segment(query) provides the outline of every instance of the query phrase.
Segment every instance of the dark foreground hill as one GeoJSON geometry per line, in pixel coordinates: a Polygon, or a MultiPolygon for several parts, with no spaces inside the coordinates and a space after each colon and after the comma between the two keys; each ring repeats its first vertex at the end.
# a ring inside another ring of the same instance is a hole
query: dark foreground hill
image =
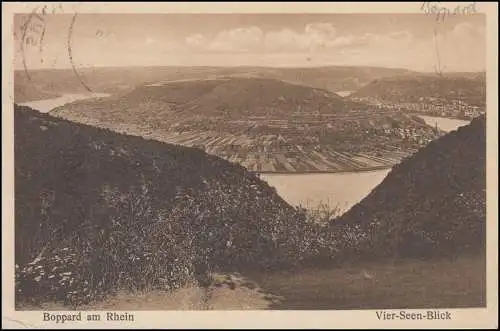
{"type": "Polygon", "coordinates": [[[484,253],[485,243],[485,121],[484,117],[433,142],[394,168],[388,177],[365,199],[329,226],[320,226],[305,222],[303,215],[288,205],[268,186],[243,168],[193,148],[181,147],[124,135],[51,117],[24,107],[15,106],[15,223],[16,301],[61,300],[75,305],[95,299],[119,289],[140,290],[177,288],[194,279],[199,280],[204,269],[221,270],[250,268],[255,271],[265,268],[296,265],[301,261],[323,267],[334,260],[354,261],[358,258],[387,258],[424,257],[431,261],[436,257],[484,253]]]}
{"type": "Polygon", "coordinates": [[[485,252],[486,224],[486,118],[482,116],[472,121],[470,125],[460,128],[431,143],[393,168],[387,177],[368,196],[333,223],[330,230],[334,233],[343,233],[351,239],[342,243],[348,243],[343,252],[348,256],[373,257],[433,257],[485,252]]]}
{"type": "Polygon", "coordinates": [[[196,275],[194,268],[200,265],[212,268],[266,267],[294,261],[300,254],[301,241],[297,242],[300,224],[295,217],[296,211],[282,200],[273,189],[243,168],[193,148],[181,147],[124,135],[59,119],[15,105],[15,252],[18,300],[35,299],[58,299],[76,303],[92,299],[124,285],[132,289],[179,287],[196,275]]]}

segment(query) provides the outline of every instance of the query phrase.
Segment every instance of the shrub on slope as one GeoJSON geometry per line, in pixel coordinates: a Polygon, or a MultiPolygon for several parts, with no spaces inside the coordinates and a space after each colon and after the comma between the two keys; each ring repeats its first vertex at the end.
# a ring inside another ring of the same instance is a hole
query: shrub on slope
{"type": "Polygon", "coordinates": [[[343,255],[350,256],[420,257],[425,256],[454,255],[469,252],[484,252],[485,246],[486,181],[485,156],[486,142],[485,129],[486,121],[484,115],[471,123],[434,141],[392,169],[388,176],[368,196],[330,225],[331,234],[348,234],[351,239],[342,241],[343,255]]]}
{"type": "Polygon", "coordinates": [[[193,277],[193,265],[201,261],[214,269],[244,266],[265,267],[281,263],[292,263],[302,255],[301,223],[296,218],[296,211],[282,200],[275,191],[243,168],[193,148],[175,146],[124,135],[51,117],[24,107],[15,106],[15,236],[18,299],[26,298],[67,300],[75,304],[93,299],[120,286],[128,286],[132,289],[159,286],[165,288],[180,286],[193,277]]]}

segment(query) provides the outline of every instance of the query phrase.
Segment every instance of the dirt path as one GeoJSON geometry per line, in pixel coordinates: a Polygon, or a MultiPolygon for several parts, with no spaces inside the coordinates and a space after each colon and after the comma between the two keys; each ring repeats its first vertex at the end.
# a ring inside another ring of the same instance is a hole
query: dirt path
{"type": "MultiPolygon", "coordinates": [[[[79,307],[77,310],[129,310],[133,311],[144,310],[255,310],[268,309],[272,303],[281,298],[267,294],[254,283],[237,274],[220,274],[215,276],[215,281],[207,290],[193,285],[171,292],[154,291],[145,293],[131,293],[120,292],[115,295],[108,297],[105,301],[79,307]]],[[[23,307],[22,310],[68,310],[69,308],[61,304],[51,303],[46,303],[39,307],[23,307]]]]}

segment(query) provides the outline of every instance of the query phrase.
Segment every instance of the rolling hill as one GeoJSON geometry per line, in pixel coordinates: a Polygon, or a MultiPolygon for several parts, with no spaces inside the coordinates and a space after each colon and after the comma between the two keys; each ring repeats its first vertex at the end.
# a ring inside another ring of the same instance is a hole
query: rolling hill
{"type": "Polygon", "coordinates": [[[159,287],[164,289],[179,287],[193,277],[193,266],[200,263],[214,269],[247,267],[264,268],[294,261],[300,257],[300,231],[301,223],[296,217],[296,210],[283,201],[271,187],[243,168],[193,148],[181,147],[116,133],[59,119],[15,105],[15,228],[16,292],[18,300],[56,299],[75,304],[88,301],[122,287],[134,290],[159,287]]]}
{"type": "Polygon", "coordinates": [[[377,79],[362,87],[355,92],[351,97],[363,98],[370,97],[394,103],[405,102],[420,102],[422,99],[435,98],[449,101],[454,100],[460,100],[474,106],[485,107],[486,101],[486,77],[485,73],[455,73],[451,74],[446,74],[442,76],[418,74],[399,75],[377,79]]]}
{"type": "MultiPolygon", "coordinates": [[[[106,105],[108,109],[132,109],[135,113],[140,112],[149,113],[156,110],[156,107],[172,110],[170,118],[163,119],[177,122],[182,119],[193,117],[213,118],[218,117],[242,119],[246,117],[263,116],[275,116],[281,118],[286,118],[296,113],[309,114],[319,112],[332,113],[345,110],[346,104],[343,99],[334,93],[272,79],[236,77],[200,80],[185,80],[147,85],[139,87],[130,92],[120,96],[115,104],[106,105]]],[[[111,101],[104,98],[102,102],[111,101]]]]}
{"type": "Polygon", "coordinates": [[[15,72],[14,98],[14,100],[20,100],[20,102],[24,102],[38,100],[42,100],[47,99],[54,98],[58,96],[57,92],[52,93],[50,92],[46,92],[38,87],[38,86],[29,81],[28,77],[23,73],[15,72]]]}
{"type": "Polygon", "coordinates": [[[265,116],[269,118],[279,118],[283,119],[297,114],[332,113],[345,111],[347,106],[343,99],[334,93],[324,90],[287,83],[274,79],[252,78],[231,78],[214,88],[211,92],[185,104],[184,109],[191,111],[194,115],[199,113],[203,116],[222,116],[226,118],[240,119],[248,116],[253,117],[265,116]]]}
{"type": "Polygon", "coordinates": [[[185,122],[201,121],[202,125],[211,120],[246,120],[251,117],[263,117],[287,120],[294,115],[305,115],[319,113],[333,114],[345,111],[351,102],[345,101],[335,93],[271,79],[235,77],[227,78],[195,80],[185,80],[144,85],[108,98],[81,100],[53,109],[50,114],[89,124],[139,126],[169,130],[175,125],[185,122]]]}
{"type": "Polygon", "coordinates": [[[450,133],[434,141],[393,168],[389,174],[368,196],[331,224],[332,233],[342,233],[352,238],[344,249],[345,254],[351,257],[424,257],[457,256],[465,254],[485,254],[486,226],[486,118],[481,116],[468,125],[450,133]]]}
{"type": "Polygon", "coordinates": [[[243,165],[252,171],[267,172],[315,172],[377,169],[391,166],[405,156],[439,135],[434,129],[414,117],[394,112],[381,112],[370,106],[350,101],[332,92],[272,79],[233,77],[215,79],[194,80],[149,84],[110,98],[78,101],[52,110],[52,115],[83,123],[186,146],[199,147],[210,153],[243,165]]]}

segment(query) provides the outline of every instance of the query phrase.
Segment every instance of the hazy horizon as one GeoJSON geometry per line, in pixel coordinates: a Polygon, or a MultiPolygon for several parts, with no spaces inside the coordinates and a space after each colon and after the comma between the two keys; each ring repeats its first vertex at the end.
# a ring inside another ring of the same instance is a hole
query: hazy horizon
{"type": "MultiPolygon", "coordinates": [[[[91,69],[95,68],[106,69],[115,69],[138,68],[213,68],[260,68],[293,69],[308,69],[331,68],[365,68],[382,69],[405,70],[409,72],[427,74],[431,74],[435,73],[435,70],[423,71],[414,70],[400,67],[375,66],[355,65],[328,65],[306,66],[269,66],[247,65],[229,65],[225,66],[221,65],[184,65],[178,64],[180,65],[133,65],[111,66],[100,65],[88,66],[78,66],[77,69],[91,69]]],[[[73,70],[70,66],[66,68],[36,68],[34,69],[30,68],[29,71],[48,71],[52,70],[56,71],[73,70]]],[[[485,73],[487,70],[459,71],[450,71],[445,71],[445,73],[457,74],[458,73],[485,73]]],[[[14,71],[21,72],[25,70],[24,68],[15,68],[14,71]]]]}
{"type": "Polygon", "coordinates": [[[435,17],[422,14],[81,14],[75,17],[69,14],[60,14],[31,17],[30,26],[25,30],[22,25],[30,16],[26,14],[17,14],[14,21],[14,37],[16,44],[15,69],[56,69],[94,67],[286,67],[294,68],[329,67],[376,67],[405,69],[420,72],[485,72],[486,55],[485,14],[454,16],[437,23],[435,17]]]}

